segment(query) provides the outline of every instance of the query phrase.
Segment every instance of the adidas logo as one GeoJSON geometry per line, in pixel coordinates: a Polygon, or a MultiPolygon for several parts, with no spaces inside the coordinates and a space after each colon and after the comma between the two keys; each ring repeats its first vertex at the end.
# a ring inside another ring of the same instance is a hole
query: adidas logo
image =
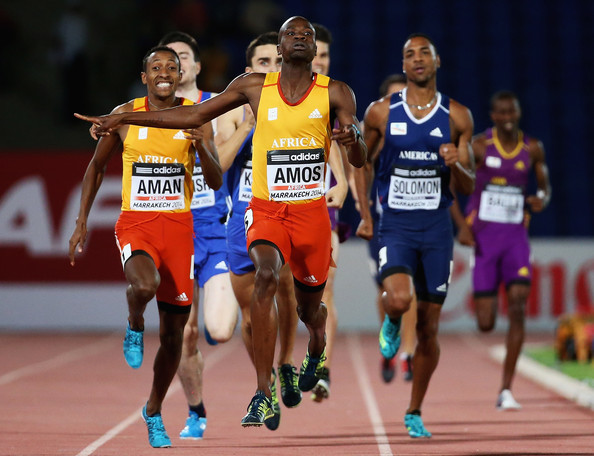
{"type": "Polygon", "coordinates": [[[439,292],[447,292],[447,284],[445,283],[441,285],[435,289],[439,292]]]}
{"type": "Polygon", "coordinates": [[[317,108],[312,111],[308,117],[308,118],[315,119],[322,118],[322,116],[318,109],[317,108]]]}
{"type": "Polygon", "coordinates": [[[439,127],[435,127],[430,133],[430,136],[441,137],[443,137],[443,135],[439,127]]]}
{"type": "Polygon", "coordinates": [[[312,275],[305,277],[303,280],[310,283],[316,283],[317,281],[317,280],[314,275],[312,275]]]}
{"type": "Polygon", "coordinates": [[[224,261],[220,261],[220,262],[216,264],[215,269],[221,269],[226,271],[229,269],[224,261]]]}
{"type": "Polygon", "coordinates": [[[179,130],[173,137],[173,139],[177,139],[186,140],[187,138],[181,130],[179,130]]]}
{"type": "Polygon", "coordinates": [[[188,301],[188,298],[185,292],[183,292],[174,299],[177,301],[188,301]]]}

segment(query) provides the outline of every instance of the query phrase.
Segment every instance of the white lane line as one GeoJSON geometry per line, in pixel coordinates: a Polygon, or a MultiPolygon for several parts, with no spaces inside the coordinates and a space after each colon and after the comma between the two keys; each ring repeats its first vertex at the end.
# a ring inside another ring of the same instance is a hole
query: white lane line
{"type": "Polygon", "coordinates": [[[41,372],[53,369],[103,351],[114,346],[116,338],[112,335],[93,343],[59,355],[47,360],[29,365],[9,372],[0,376],[0,386],[7,384],[23,377],[39,374],[41,372]]]}
{"type": "MultiPolygon", "coordinates": [[[[75,456],[89,456],[106,443],[123,431],[132,424],[141,418],[141,412],[144,404],[126,418],[89,445],[75,456]]],[[[203,373],[215,365],[236,349],[237,342],[238,338],[236,337],[224,344],[220,344],[212,353],[205,357],[205,366],[203,373]]],[[[181,388],[181,382],[174,382],[170,387],[167,393],[166,397],[174,393],[181,388]]]]}
{"type": "MultiPolygon", "coordinates": [[[[565,398],[591,410],[594,410],[594,389],[589,384],[570,377],[560,372],[541,364],[525,355],[521,354],[518,360],[517,367],[517,371],[526,377],[565,398]]],[[[490,357],[503,364],[506,354],[506,349],[504,345],[497,345],[492,347],[489,351],[490,357]]]]}
{"type": "Polygon", "coordinates": [[[354,334],[348,336],[349,351],[358,382],[360,390],[364,399],[370,421],[371,421],[380,456],[393,456],[389,442],[369,377],[366,369],[360,341],[359,336],[354,334]]]}

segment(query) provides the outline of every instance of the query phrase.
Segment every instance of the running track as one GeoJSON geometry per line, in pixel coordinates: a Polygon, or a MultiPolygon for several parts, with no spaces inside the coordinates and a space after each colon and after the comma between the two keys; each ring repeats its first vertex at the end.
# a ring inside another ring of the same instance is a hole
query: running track
{"type": "MultiPolygon", "coordinates": [[[[282,407],[281,426],[275,433],[263,428],[241,428],[240,421],[255,389],[255,375],[238,334],[228,343],[213,347],[201,344],[207,367],[204,386],[208,423],[205,439],[198,441],[182,441],[176,437],[186,418],[186,404],[176,379],[163,407],[164,422],[175,446],[170,449],[153,449],[148,445],[146,428],[140,417],[140,410],[148,395],[157,340],[154,334],[145,336],[145,363],[138,371],[127,368],[121,352],[122,334],[4,334],[0,338],[0,455],[140,455],[163,453],[170,455],[405,455],[585,455],[594,453],[594,412],[576,405],[522,377],[516,378],[514,394],[524,407],[520,412],[497,412],[494,405],[500,378],[500,365],[488,356],[488,347],[501,342],[503,336],[441,335],[442,356],[425,401],[423,419],[434,437],[429,440],[412,440],[406,433],[402,421],[411,387],[399,376],[387,386],[380,377],[376,334],[343,334],[339,338],[332,368],[332,387],[330,400],[321,404],[313,403],[305,393],[301,406],[290,410],[282,407]]],[[[295,361],[300,365],[307,341],[301,333],[296,344],[295,361]]]]}

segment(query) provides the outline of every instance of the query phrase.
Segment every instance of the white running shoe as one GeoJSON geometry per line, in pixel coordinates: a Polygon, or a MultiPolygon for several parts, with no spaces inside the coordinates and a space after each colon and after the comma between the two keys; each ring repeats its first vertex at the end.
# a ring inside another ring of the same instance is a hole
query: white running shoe
{"type": "Polygon", "coordinates": [[[521,405],[516,401],[509,389],[505,389],[499,394],[496,406],[498,410],[517,410],[521,409],[521,405]]]}

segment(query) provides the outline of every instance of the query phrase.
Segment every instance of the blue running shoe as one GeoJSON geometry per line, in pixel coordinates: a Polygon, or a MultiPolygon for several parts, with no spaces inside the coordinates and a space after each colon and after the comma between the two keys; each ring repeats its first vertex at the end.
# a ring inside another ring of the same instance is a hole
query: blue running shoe
{"type": "Polygon", "coordinates": [[[404,419],[404,423],[411,438],[429,438],[433,435],[425,428],[420,414],[412,413],[407,413],[404,419]]]}
{"type": "Polygon", "coordinates": [[[204,332],[205,340],[206,340],[208,344],[213,346],[218,345],[218,342],[212,338],[206,326],[204,326],[204,332]]]}
{"type": "Polygon", "coordinates": [[[155,448],[160,448],[171,447],[171,441],[165,430],[161,415],[160,413],[149,417],[146,412],[146,404],[142,410],[142,417],[146,424],[147,425],[149,441],[150,445],[155,448]]]}
{"type": "Polygon", "coordinates": [[[242,418],[241,423],[243,427],[252,427],[250,426],[260,427],[265,421],[274,417],[274,413],[272,409],[272,404],[270,399],[266,397],[262,391],[258,391],[253,397],[247,409],[247,414],[242,418]]]}
{"type": "Polygon", "coordinates": [[[136,331],[131,329],[129,323],[128,325],[123,343],[123,349],[125,360],[130,367],[137,369],[142,365],[143,359],[143,331],[136,331]]]}
{"type": "Polygon", "coordinates": [[[206,428],[207,423],[207,419],[203,417],[199,417],[197,413],[191,410],[188,417],[186,421],[186,425],[180,433],[180,439],[202,439],[206,428]]]}
{"type": "Polygon", "coordinates": [[[265,419],[264,423],[268,429],[273,431],[278,429],[280,423],[281,413],[276,387],[276,380],[277,376],[275,371],[273,367],[272,374],[273,380],[270,387],[271,393],[271,408],[273,413],[272,417],[265,419]]]}
{"type": "Polygon", "coordinates": [[[379,335],[379,343],[380,351],[383,357],[389,360],[395,356],[399,348],[401,340],[400,335],[401,317],[398,318],[397,323],[393,323],[387,315],[386,315],[381,329],[379,335]]]}
{"type": "Polygon", "coordinates": [[[319,358],[311,357],[308,351],[301,367],[298,383],[299,389],[304,392],[312,390],[317,384],[319,380],[323,378],[323,374],[324,363],[326,359],[325,348],[319,358]]]}

